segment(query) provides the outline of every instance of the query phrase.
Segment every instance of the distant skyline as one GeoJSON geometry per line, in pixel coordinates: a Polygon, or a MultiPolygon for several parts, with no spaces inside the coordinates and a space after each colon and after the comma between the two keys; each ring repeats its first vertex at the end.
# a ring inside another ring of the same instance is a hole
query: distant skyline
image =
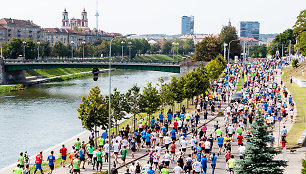
{"type": "MultiPolygon", "coordinates": [[[[226,0],[211,1],[195,0],[122,0],[98,0],[99,22],[99,29],[108,32],[117,32],[125,34],[129,33],[138,34],[167,34],[172,35],[181,33],[181,17],[185,15],[189,16],[191,15],[195,17],[194,28],[194,33],[204,33],[206,34],[219,33],[222,27],[228,24],[229,18],[232,24],[239,32],[239,21],[258,21],[260,24],[260,34],[275,33],[279,33],[293,26],[296,20],[296,16],[306,7],[306,0],[259,0],[255,1],[241,0],[234,0],[230,1],[226,0]]],[[[51,27],[61,27],[62,13],[65,7],[69,14],[69,18],[79,18],[84,7],[88,13],[89,27],[94,29],[96,25],[95,12],[96,14],[96,0],[55,0],[51,1],[31,0],[12,0],[1,2],[0,18],[10,18],[27,20],[31,20],[36,24],[44,28],[51,27]]]]}

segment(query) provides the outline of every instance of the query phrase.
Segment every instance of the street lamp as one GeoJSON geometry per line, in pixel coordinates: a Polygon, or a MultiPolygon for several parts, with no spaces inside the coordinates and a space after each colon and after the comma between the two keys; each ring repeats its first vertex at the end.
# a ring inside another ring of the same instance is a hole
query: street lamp
{"type": "Polygon", "coordinates": [[[178,49],[179,43],[176,43],[177,49],[177,64],[179,62],[178,59],[178,49]]]}
{"type": "Polygon", "coordinates": [[[71,45],[72,53],[72,62],[73,60],[73,49],[74,41],[71,41],[71,45]]]}
{"type": "Polygon", "coordinates": [[[226,46],[228,46],[228,44],[226,43],[224,43],[224,58],[226,61],[226,46]]]}
{"type": "Polygon", "coordinates": [[[2,49],[2,42],[1,45],[1,55],[0,53],[1,57],[2,59],[3,57],[3,56],[2,52],[3,54],[2,49]]]}
{"type": "Polygon", "coordinates": [[[24,41],[22,42],[24,47],[23,52],[23,56],[25,61],[25,47],[26,41],[24,41]]]}
{"type": "MultiPolygon", "coordinates": [[[[229,65],[230,51],[230,46],[233,41],[239,41],[239,39],[235,40],[231,40],[228,45],[229,46],[228,51],[228,58],[227,56],[228,61],[227,68],[227,73],[228,79],[229,81],[229,65]]],[[[227,103],[229,107],[229,97],[230,93],[229,88],[229,83],[228,86],[228,100],[227,103]]]]}
{"type": "Polygon", "coordinates": [[[174,48],[176,44],[175,42],[172,43],[173,49],[172,47],[173,55],[173,65],[174,63],[174,49],[176,48],[174,48]]]}
{"type": "Polygon", "coordinates": [[[82,41],[83,51],[83,61],[84,59],[84,54],[85,56],[84,51],[84,47],[86,42],[84,41],[82,41]]]}
{"type": "Polygon", "coordinates": [[[37,42],[38,46],[38,54],[37,59],[39,59],[39,52],[40,42],[37,42]]]}
{"type": "Polygon", "coordinates": [[[108,159],[108,174],[112,174],[110,173],[111,171],[111,160],[110,155],[111,140],[110,136],[111,138],[111,59],[112,61],[111,56],[111,49],[112,41],[117,38],[125,38],[133,35],[135,34],[127,34],[129,35],[121,36],[117,36],[111,39],[110,43],[109,58],[109,97],[108,95],[109,99],[109,117],[108,122],[109,120],[108,127],[109,131],[108,135],[109,139],[108,159]]]}
{"type": "Polygon", "coordinates": [[[128,42],[129,48],[129,58],[131,62],[131,50],[132,42],[128,42]]]}
{"type": "Polygon", "coordinates": [[[123,62],[123,50],[125,42],[123,41],[121,42],[122,48],[122,57],[121,62],[123,62]]]}

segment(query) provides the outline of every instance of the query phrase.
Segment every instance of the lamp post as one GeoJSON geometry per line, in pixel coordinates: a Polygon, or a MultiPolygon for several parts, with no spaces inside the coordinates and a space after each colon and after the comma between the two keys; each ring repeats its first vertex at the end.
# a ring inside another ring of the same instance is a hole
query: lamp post
{"type": "Polygon", "coordinates": [[[24,46],[23,52],[23,56],[25,61],[25,47],[26,41],[21,42],[23,43],[23,48],[24,46]]]}
{"type": "Polygon", "coordinates": [[[123,53],[124,55],[123,50],[125,42],[123,41],[121,42],[122,48],[122,57],[121,62],[123,62],[123,53]]]}
{"type": "Polygon", "coordinates": [[[226,61],[226,46],[228,46],[228,44],[226,43],[224,43],[224,58],[226,61]]]}
{"type": "Polygon", "coordinates": [[[174,63],[174,47],[176,43],[173,42],[172,45],[173,58],[173,65],[174,63]]]}
{"type": "Polygon", "coordinates": [[[83,56],[82,61],[84,61],[85,52],[84,51],[84,47],[86,42],[84,41],[82,41],[83,52],[83,56]]]}
{"type": "Polygon", "coordinates": [[[39,59],[39,58],[40,54],[39,56],[40,46],[40,42],[37,42],[38,46],[38,54],[37,59],[39,59]]]}
{"type": "MultiPolygon", "coordinates": [[[[229,79],[229,65],[230,61],[229,63],[230,55],[230,46],[233,41],[239,41],[239,39],[235,40],[231,40],[228,45],[228,58],[227,56],[228,62],[227,67],[227,71],[228,81],[229,79]]],[[[227,103],[229,107],[229,97],[230,93],[229,88],[229,84],[228,87],[228,100],[227,103]]]]}
{"type": "Polygon", "coordinates": [[[178,59],[178,49],[179,43],[176,43],[177,49],[177,64],[179,62],[178,59]]]}
{"type": "Polygon", "coordinates": [[[72,53],[72,62],[73,60],[73,49],[74,41],[71,41],[71,45],[72,53]]]}
{"type": "MultiPolygon", "coordinates": [[[[108,127],[109,131],[108,135],[109,139],[108,159],[108,174],[112,174],[110,173],[111,171],[111,157],[110,153],[111,141],[111,59],[112,61],[111,56],[111,49],[112,41],[117,38],[119,38],[119,36],[112,38],[110,42],[109,59],[109,97],[108,95],[109,99],[109,110],[108,127]]],[[[125,38],[135,34],[127,34],[129,35],[121,36],[121,38],[125,38]]]]}
{"type": "Polygon", "coordinates": [[[132,42],[128,42],[129,48],[129,58],[131,62],[131,50],[132,42]]]}
{"type": "Polygon", "coordinates": [[[3,54],[2,49],[2,42],[1,44],[1,58],[3,58],[3,55],[2,52],[3,54]]]}

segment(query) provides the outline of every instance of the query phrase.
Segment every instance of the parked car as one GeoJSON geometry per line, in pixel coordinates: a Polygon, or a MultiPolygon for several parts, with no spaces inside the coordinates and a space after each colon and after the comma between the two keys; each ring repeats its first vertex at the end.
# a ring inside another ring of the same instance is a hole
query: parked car
{"type": "Polygon", "coordinates": [[[243,97],[243,93],[241,92],[237,92],[235,93],[234,93],[232,97],[231,102],[241,102],[241,101],[243,97]]]}

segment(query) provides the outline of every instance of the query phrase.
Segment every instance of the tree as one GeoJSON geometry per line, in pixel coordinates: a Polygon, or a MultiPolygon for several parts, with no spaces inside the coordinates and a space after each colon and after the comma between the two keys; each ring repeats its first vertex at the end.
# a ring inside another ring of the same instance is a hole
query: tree
{"type": "Polygon", "coordinates": [[[293,25],[293,30],[295,34],[300,35],[301,35],[302,32],[306,31],[306,20],[305,22],[306,16],[306,10],[302,10],[304,11],[301,11],[299,15],[297,16],[297,20],[294,26],[293,25]]]}
{"type": "Polygon", "coordinates": [[[176,78],[178,77],[172,76],[170,84],[169,82],[167,88],[169,96],[170,97],[175,101],[175,102],[180,103],[183,101],[185,93],[184,90],[184,80],[183,78],[185,77],[176,78]]]}
{"type": "Polygon", "coordinates": [[[139,52],[141,53],[139,54],[143,54],[148,53],[146,52],[150,49],[150,45],[146,39],[141,39],[140,42],[141,46],[139,52]]]}
{"type": "Polygon", "coordinates": [[[64,57],[65,55],[65,49],[66,49],[64,44],[61,42],[59,41],[55,43],[52,49],[52,51],[54,55],[55,56],[60,57],[64,57]]]}
{"type": "Polygon", "coordinates": [[[150,121],[150,116],[155,112],[156,112],[161,105],[162,104],[161,97],[158,92],[157,88],[152,86],[152,83],[148,83],[146,87],[145,86],[142,94],[141,103],[141,107],[142,107],[144,112],[145,112],[149,115],[149,119],[150,121]]]}
{"type": "Polygon", "coordinates": [[[25,58],[28,59],[34,59],[36,58],[38,54],[37,53],[37,47],[38,49],[36,42],[35,42],[31,40],[24,40],[26,41],[25,48],[25,58]]]}
{"type": "Polygon", "coordinates": [[[195,48],[194,44],[193,39],[186,39],[186,40],[183,44],[184,53],[187,54],[191,54],[189,53],[194,52],[194,48],[195,48]]]}
{"type": "Polygon", "coordinates": [[[117,131],[117,121],[123,119],[127,112],[128,114],[130,110],[130,109],[124,94],[120,93],[117,89],[118,88],[114,88],[113,93],[111,95],[111,108],[113,112],[112,113],[114,121],[115,119],[116,133],[117,131]]]}
{"type": "Polygon", "coordinates": [[[215,58],[214,60],[211,60],[206,66],[207,73],[211,79],[215,80],[218,79],[218,78],[222,71],[223,70],[221,65],[220,64],[222,63],[218,62],[215,58]]]}
{"type": "Polygon", "coordinates": [[[10,59],[15,59],[19,57],[19,55],[23,55],[23,44],[21,40],[17,38],[13,38],[8,41],[9,42],[4,42],[3,45],[3,56],[10,59]]]}
{"type": "Polygon", "coordinates": [[[125,94],[126,96],[127,103],[130,107],[130,113],[132,113],[134,118],[133,124],[134,122],[134,132],[135,130],[135,122],[136,120],[135,116],[140,113],[141,113],[142,109],[141,106],[141,101],[142,95],[140,93],[140,88],[135,85],[133,87],[129,89],[127,93],[125,94]]]}
{"type": "MultiPolygon", "coordinates": [[[[235,27],[228,25],[230,26],[223,26],[223,28],[221,30],[219,37],[219,42],[223,45],[225,43],[229,44],[229,42],[233,40],[237,40],[238,38],[237,32],[235,28],[235,27]]],[[[230,57],[239,56],[240,56],[241,52],[241,47],[240,43],[236,41],[237,42],[231,42],[230,49],[230,57]]],[[[224,51],[224,47],[222,46],[222,53],[224,51]]]]}
{"type": "Polygon", "coordinates": [[[150,48],[149,52],[152,53],[158,53],[159,52],[161,48],[159,44],[157,43],[153,44],[150,46],[150,48]]]}
{"type": "Polygon", "coordinates": [[[282,46],[282,43],[285,51],[285,52],[289,53],[289,44],[290,46],[289,42],[291,41],[291,49],[293,53],[294,49],[294,44],[296,44],[296,33],[295,35],[292,29],[288,29],[284,31],[284,32],[277,35],[276,36],[273,41],[273,43],[277,45],[281,50],[282,46]],[[285,48],[286,46],[287,48],[287,49],[285,48]]]}
{"type": "Polygon", "coordinates": [[[90,131],[96,130],[96,127],[101,127],[102,129],[106,129],[108,125],[108,105],[105,98],[100,94],[101,92],[98,86],[96,86],[90,90],[89,95],[86,97],[82,97],[81,102],[82,102],[77,109],[78,113],[78,117],[81,121],[82,127],[90,131]]]}
{"type": "Polygon", "coordinates": [[[161,47],[161,50],[163,54],[170,54],[171,52],[172,47],[172,43],[171,42],[166,40],[167,39],[163,39],[161,47]]]}
{"type": "Polygon", "coordinates": [[[208,36],[210,37],[207,37],[200,42],[196,44],[196,48],[195,52],[194,59],[198,61],[209,61],[213,59],[219,54],[221,53],[221,47],[220,43],[219,43],[217,38],[212,36],[208,36]]]}
{"type": "Polygon", "coordinates": [[[274,160],[275,155],[280,153],[280,151],[276,151],[275,148],[267,146],[267,143],[271,141],[271,137],[269,135],[269,131],[267,131],[267,127],[264,123],[264,117],[262,117],[260,112],[258,111],[253,124],[251,126],[251,130],[252,137],[246,137],[248,142],[246,148],[243,160],[239,160],[238,163],[237,172],[243,174],[263,174],[261,173],[270,174],[282,174],[284,170],[279,167],[286,167],[286,161],[274,160]]]}
{"type": "MultiPolygon", "coordinates": [[[[266,45],[262,45],[258,46],[254,46],[250,47],[249,56],[250,54],[252,58],[262,58],[266,57],[268,50],[267,52],[267,48],[266,45]],[[254,57],[253,55],[254,53],[254,57]]],[[[272,51],[273,53],[273,50],[272,51]]]]}
{"type": "Polygon", "coordinates": [[[298,43],[300,50],[301,53],[305,56],[306,56],[306,31],[305,31],[301,33],[299,39],[299,43],[298,43]]]}

